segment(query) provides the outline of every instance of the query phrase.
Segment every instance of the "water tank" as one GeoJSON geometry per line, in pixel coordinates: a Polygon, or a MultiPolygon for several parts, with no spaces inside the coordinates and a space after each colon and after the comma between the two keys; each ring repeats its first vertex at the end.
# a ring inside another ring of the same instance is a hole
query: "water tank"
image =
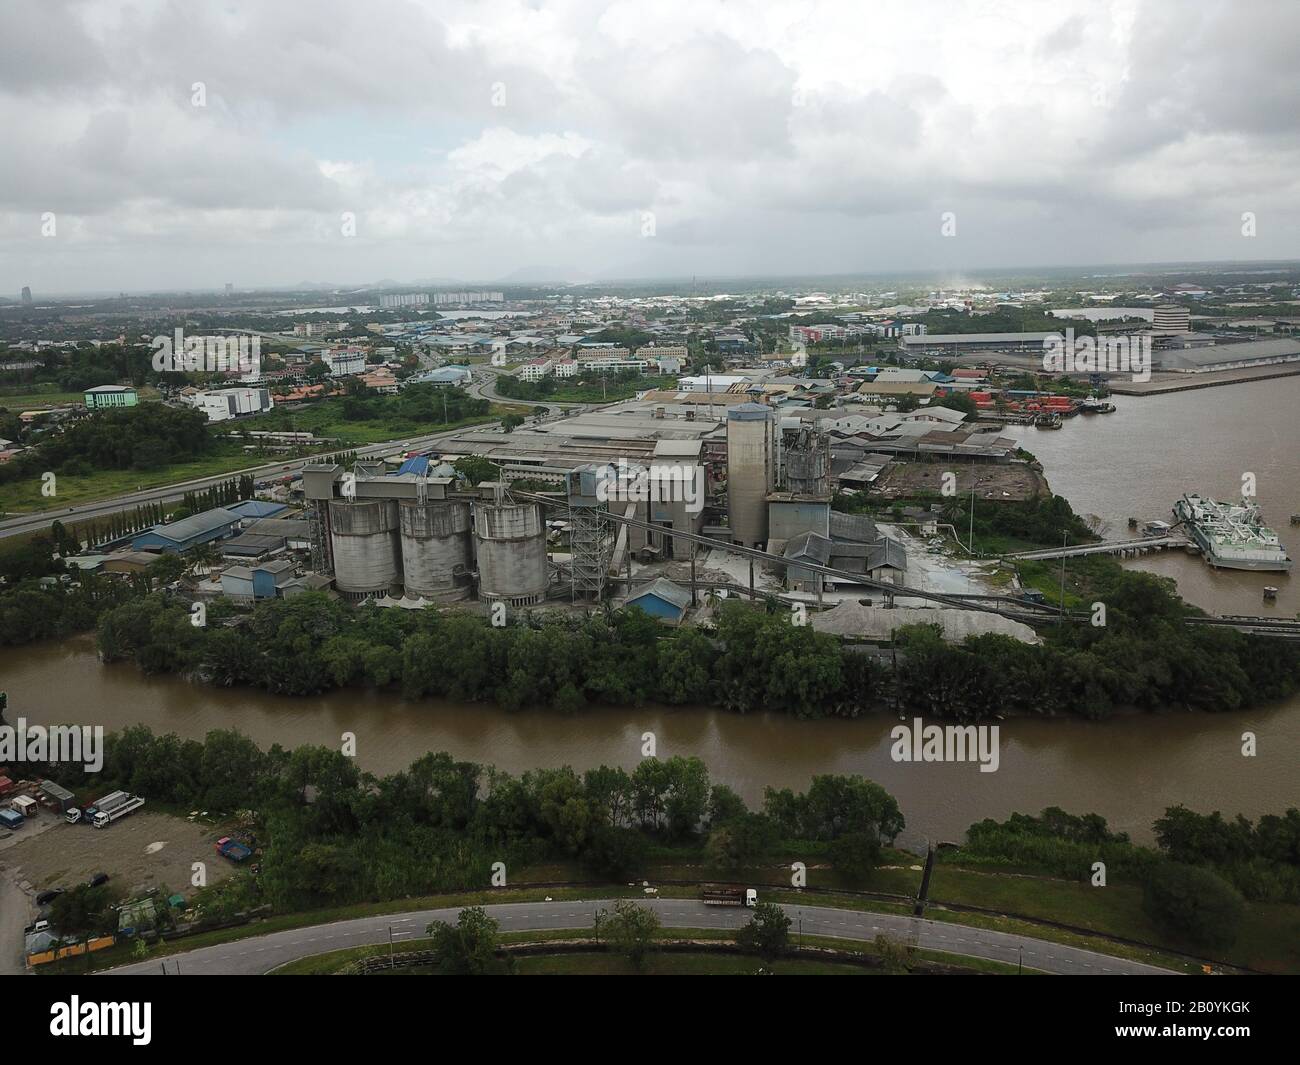
{"type": "Polygon", "coordinates": [[[469,592],[472,567],[471,516],[469,503],[439,500],[426,502],[402,501],[398,505],[403,578],[407,596],[451,600],[464,598],[469,592]]]}
{"type": "Polygon", "coordinates": [[[515,606],[527,606],[541,601],[545,594],[548,582],[545,527],[538,505],[531,503],[498,503],[482,502],[475,506],[475,540],[477,550],[480,598],[491,601],[503,601],[515,606]]]}
{"type": "Polygon", "coordinates": [[[747,403],[730,408],[728,412],[727,431],[728,457],[727,468],[728,516],[731,541],[749,547],[764,545],[768,537],[768,515],[766,497],[773,490],[775,471],[774,422],[771,409],[760,404],[747,403]]]}
{"type": "Polygon", "coordinates": [[[381,499],[368,501],[333,500],[328,503],[336,588],[350,599],[381,595],[401,585],[401,558],[398,540],[398,506],[396,500],[381,499]]]}

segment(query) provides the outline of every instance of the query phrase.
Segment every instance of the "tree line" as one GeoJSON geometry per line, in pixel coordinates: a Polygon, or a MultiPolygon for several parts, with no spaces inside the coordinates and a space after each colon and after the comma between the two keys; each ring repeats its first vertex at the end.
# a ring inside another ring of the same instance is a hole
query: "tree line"
{"type": "Polygon", "coordinates": [[[70,475],[83,475],[96,470],[155,470],[174,463],[195,460],[212,454],[218,444],[208,428],[206,416],[200,411],[174,408],[159,404],[147,404],[141,406],[101,411],[73,422],[60,431],[49,433],[36,445],[0,466],[0,483],[36,477],[47,471],[70,475]]]}
{"type": "Polygon", "coordinates": [[[196,742],[134,726],[107,737],[103,772],[90,775],[73,762],[46,766],[44,772],[83,797],[119,788],[180,809],[204,809],[219,817],[249,811],[264,834],[259,885],[266,901],[280,910],[489,886],[494,863],[505,862],[507,873],[545,860],[574,860],[600,878],[622,880],[639,872],[665,848],[688,848],[721,872],[762,863],[794,840],[841,856],[846,870],[864,874],[905,825],[896,800],[876,783],[854,776],[816,776],[806,793],[769,789],[761,809],[752,811],[730,787],[712,783],[706,766],[697,758],[642,759],[633,770],[603,766],[580,773],[568,767],[531,770],[517,776],[441,753],[427,753],[402,772],[380,777],[361,771],[352,757],[321,747],[264,750],[235,730],[217,730],[196,742]]]}
{"type": "Polygon", "coordinates": [[[1229,822],[1218,813],[1200,814],[1179,805],[1168,808],[1154,824],[1156,848],[1134,845],[1125,833],[1111,833],[1104,818],[1094,814],[1075,816],[1053,806],[1036,816],[1015,813],[1002,823],[988,818],[969,827],[967,841],[954,860],[999,862],[1031,867],[1054,875],[1087,882],[1096,875],[1096,863],[1103,863],[1108,883],[1127,881],[1142,886],[1144,911],[1165,931],[1186,937],[1193,943],[1214,946],[1229,945],[1236,937],[1247,901],[1300,904],[1300,810],[1290,808],[1282,815],[1263,815],[1255,823],[1240,815],[1229,822]]]}
{"type": "Polygon", "coordinates": [[[1012,715],[1105,717],[1117,709],[1179,707],[1209,711],[1233,710],[1284,697],[1300,688],[1300,649],[1283,641],[1181,623],[1187,610],[1163,581],[1146,574],[1118,571],[1106,593],[1107,626],[1053,626],[1039,646],[996,633],[971,636],[956,644],[946,642],[935,625],[904,626],[895,632],[896,661],[885,660],[793,620],[780,606],[723,603],[713,634],[689,627],[669,630],[634,608],[578,617],[557,612],[525,612],[498,628],[476,615],[456,610],[399,611],[348,605],[319,592],[266,601],[244,614],[220,602],[231,623],[195,628],[185,603],[157,596],[136,598],[110,609],[99,621],[98,644],[104,660],[134,659],[147,672],[182,672],[222,686],[249,685],[279,694],[306,695],[353,685],[400,691],[406,698],[441,697],[464,702],[492,701],[512,710],[541,705],[575,713],[589,704],[636,705],[648,702],[710,705],[740,712],[771,710],[804,718],[853,717],[884,708],[969,723],[1012,715]]]}

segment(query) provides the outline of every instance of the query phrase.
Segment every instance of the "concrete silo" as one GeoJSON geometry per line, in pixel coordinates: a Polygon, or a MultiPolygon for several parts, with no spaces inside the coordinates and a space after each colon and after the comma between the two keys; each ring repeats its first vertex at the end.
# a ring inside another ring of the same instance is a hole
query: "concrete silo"
{"type": "Polygon", "coordinates": [[[479,598],[490,601],[502,601],[514,606],[529,606],[544,599],[548,584],[546,530],[539,505],[531,503],[494,502],[485,500],[475,504],[474,517],[479,579],[479,598]]]}
{"type": "Polygon", "coordinates": [[[468,502],[440,500],[421,502],[403,500],[398,505],[402,569],[406,596],[430,598],[446,601],[464,598],[470,591],[472,567],[471,514],[468,502]]]}
{"type": "Polygon", "coordinates": [[[806,426],[800,428],[784,449],[785,488],[793,494],[829,498],[831,461],[829,436],[806,426]]]}
{"type": "Polygon", "coordinates": [[[746,403],[729,408],[727,423],[727,472],[728,520],[731,541],[746,547],[756,547],[765,544],[768,538],[767,496],[774,489],[776,468],[775,424],[770,407],[755,403],[746,403]]]}
{"type": "Polygon", "coordinates": [[[398,538],[398,503],[394,499],[360,500],[336,500],[329,501],[330,534],[336,587],[346,598],[359,599],[382,595],[402,585],[401,556],[398,538]]]}

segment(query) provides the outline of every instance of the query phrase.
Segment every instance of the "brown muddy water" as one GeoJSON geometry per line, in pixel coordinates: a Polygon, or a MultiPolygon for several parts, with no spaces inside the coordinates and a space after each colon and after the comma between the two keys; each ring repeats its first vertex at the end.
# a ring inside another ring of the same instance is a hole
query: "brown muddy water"
{"type": "MultiPolygon", "coordinates": [[[[1002,723],[998,772],[981,773],[975,764],[895,763],[890,756],[892,718],[805,723],[779,714],[736,715],[704,708],[599,709],[572,716],[534,710],[511,714],[489,705],[405,700],[389,695],[352,691],[305,699],[215,689],[172,677],[144,677],[130,664],[102,666],[88,636],[62,644],[0,650],[0,686],[9,692],[9,720],[97,722],[111,729],[135,723],[197,739],[213,728],[238,727],[261,745],[338,744],[344,731],[357,734],[359,763],[377,774],[401,769],[425,752],[441,750],[516,773],[540,766],[636,766],[644,732],[654,732],[659,756],[696,755],[708,764],[714,780],[731,784],[751,803],[760,802],[764,786],[804,788],[817,773],[860,773],[897,795],[909,824],[903,842],[958,838],[971,822],[1057,805],[1074,812],[1096,812],[1140,840],[1150,840],[1150,825],[1168,806],[1181,802],[1197,810],[1256,816],[1300,805],[1300,698],[1243,713],[1126,716],[1102,722],[1018,720],[1002,723]],[[1242,757],[1240,739],[1246,730],[1258,734],[1258,756],[1242,757]]],[[[1107,536],[1125,536],[1127,517],[1167,519],[1174,501],[1186,490],[1235,499],[1245,472],[1255,473],[1264,512],[1296,556],[1300,549],[1300,528],[1287,525],[1300,503],[1300,377],[1140,399],[1119,397],[1116,414],[1075,418],[1059,431],[1017,430],[1025,445],[1042,460],[1051,485],[1082,513],[1097,515],[1107,536]]],[[[1294,613],[1300,610],[1300,575],[1215,572],[1194,557],[1168,552],[1129,563],[1176,578],[1183,596],[1214,613],[1294,613]],[[1276,605],[1264,605],[1264,584],[1281,588],[1276,605]]]]}

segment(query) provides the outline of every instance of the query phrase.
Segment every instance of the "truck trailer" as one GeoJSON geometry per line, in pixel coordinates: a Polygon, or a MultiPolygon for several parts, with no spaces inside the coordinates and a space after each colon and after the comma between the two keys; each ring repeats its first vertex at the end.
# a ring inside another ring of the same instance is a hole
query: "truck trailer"
{"type": "Polygon", "coordinates": [[[723,885],[704,885],[701,890],[701,899],[705,905],[742,906],[751,908],[757,905],[757,889],[723,885]]]}
{"type": "Polygon", "coordinates": [[[70,808],[64,817],[68,824],[83,822],[93,825],[95,816],[100,811],[109,812],[126,802],[130,797],[126,791],[116,791],[108,794],[88,805],[84,809],[70,808]]]}
{"type": "Polygon", "coordinates": [[[112,807],[106,810],[102,806],[97,809],[92,818],[93,828],[101,829],[142,807],[146,803],[143,797],[127,795],[123,801],[115,803],[112,807]]]}

